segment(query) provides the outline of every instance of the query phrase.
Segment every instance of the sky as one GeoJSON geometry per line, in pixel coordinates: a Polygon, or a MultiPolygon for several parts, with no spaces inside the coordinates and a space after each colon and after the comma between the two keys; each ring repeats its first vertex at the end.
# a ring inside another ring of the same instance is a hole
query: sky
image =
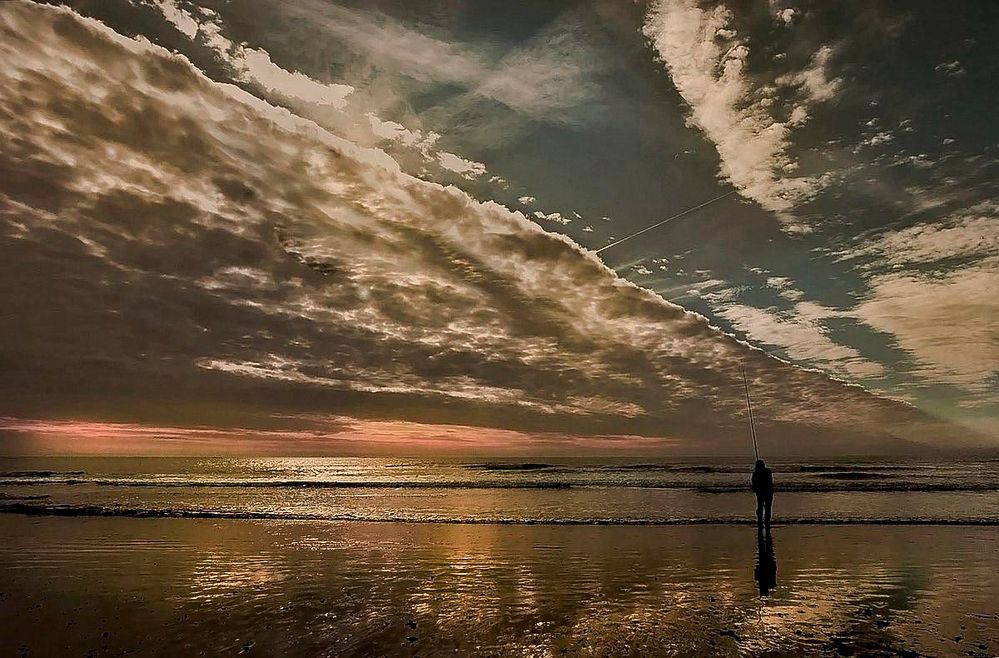
{"type": "Polygon", "coordinates": [[[746,454],[748,439],[742,371],[750,382],[763,446],[770,455],[907,454],[999,446],[999,197],[997,193],[999,7],[992,3],[576,1],[534,3],[289,0],[80,0],[63,7],[16,0],[0,4],[0,303],[0,453],[347,453],[746,454]],[[706,205],[619,245],[616,240],[709,201],[706,205]]]}

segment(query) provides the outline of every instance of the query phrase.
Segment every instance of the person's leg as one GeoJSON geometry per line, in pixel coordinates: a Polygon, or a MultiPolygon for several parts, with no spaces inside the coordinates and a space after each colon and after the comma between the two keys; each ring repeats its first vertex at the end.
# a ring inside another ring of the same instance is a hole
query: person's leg
{"type": "Polygon", "coordinates": [[[756,513],[758,525],[762,526],[763,522],[764,506],[764,501],[763,497],[758,495],[757,498],[757,504],[756,513]]]}
{"type": "Polygon", "coordinates": [[[764,522],[767,527],[771,526],[770,525],[771,519],[771,514],[773,499],[773,495],[767,497],[764,503],[764,522]]]}

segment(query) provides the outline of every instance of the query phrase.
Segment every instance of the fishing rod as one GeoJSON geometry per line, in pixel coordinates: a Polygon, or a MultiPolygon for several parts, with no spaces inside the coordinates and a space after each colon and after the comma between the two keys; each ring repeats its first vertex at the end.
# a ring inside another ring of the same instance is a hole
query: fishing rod
{"type": "Polygon", "coordinates": [[[732,190],[726,193],[709,200],[698,205],[675,214],[663,220],[609,244],[594,251],[594,253],[599,253],[605,250],[618,245],[631,239],[665,224],[671,221],[707,206],[736,193],[737,190],[732,190]]]}
{"type": "Polygon", "coordinates": [[[760,460],[758,447],[757,434],[755,428],[754,416],[751,404],[750,392],[744,366],[740,366],[744,383],[745,393],[749,415],[753,445],[756,460],[760,460]]]}

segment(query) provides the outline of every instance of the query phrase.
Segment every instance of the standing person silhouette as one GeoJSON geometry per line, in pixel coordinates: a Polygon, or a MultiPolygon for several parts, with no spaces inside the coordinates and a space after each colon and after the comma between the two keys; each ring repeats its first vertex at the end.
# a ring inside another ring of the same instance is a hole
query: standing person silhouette
{"type": "Polygon", "coordinates": [[[767,467],[762,459],[757,459],[751,480],[751,486],[756,496],[757,502],[757,513],[758,526],[766,526],[769,530],[774,492],[774,484],[772,471],[767,467]]]}

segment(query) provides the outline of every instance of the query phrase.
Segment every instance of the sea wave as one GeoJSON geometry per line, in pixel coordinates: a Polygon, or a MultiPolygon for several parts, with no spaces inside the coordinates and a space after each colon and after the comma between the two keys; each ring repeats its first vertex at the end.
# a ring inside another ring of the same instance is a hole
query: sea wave
{"type": "Polygon", "coordinates": [[[0,479],[0,486],[51,485],[91,485],[113,487],[204,488],[292,488],[347,489],[365,488],[380,489],[568,489],[579,485],[566,482],[526,482],[465,480],[461,481],[393,481],[371,480],[360,481],[342,480],[209,480],[173,479],[167,480],[119,478],[49,478],[45,479],[0,479]]]}
{"type": "Polygon", "coordinates": [[[820,465],[810,464],[804,464],[792,467],[792,470],[809,473],[840,472],[863,471],[902,471],[925,470],[933,467],[922,464],[905,465],[901,464],[831,464],[833,465],[825,464],[820,465]]]}
{"type": "MultiPolygon", "coordinates": [[[[883,492],[986,492],[999,491],[999,483],[991,482],[945,482],[879,481],[861,480],[857,481],[851,480],[846,482],[802,482],[783,484],[775,487],[775,492],[802,493],[852,492],[870,493],[883,492]]],[[[701,493],[714,494],[732,493],[750,490],[746,485],[712,484],[708,485],[697,485],[690,488],[701,493]]]]}
{"type": "MultiPolygon", "coordinates": [[[[93,478],[0,478],[0,485],[17,487],[46,485],[153,488],[176,489],[181,488],[204,489],[497,489],[563,490],[568,489],[662,489],[694,491],[705,494],[723,494],[749,492],[749,483],[716,482],[706,483],[679,481],[587,479],[573,480],[283,480],[174,479],[93,478]]],[[[794,493],[857,492],[980,492],[999,491],[999,482],[963,481],[924,481],[845,477],[820,480],[779,483],[776,488],[777,492],[794,493]]]]}
{"type": "Polygon", "coordinates": [[[552,464],[527,462],[529,463],[491,463],[467,464],[463,466],[465,469],[491,471],[535,471],[559,468],[552,464]]]}
{"type": "MultiPolygon", "coordinates": [[[[189,488],[332,489],[468,489],[532,490],[609,489],[689,490],[707,494],[720,494],[749,492],[748,482],[701,482],[686,480],[665,481],[653,479],[572,478],[533,480],[495,480],[465,479],[443,480],[331,480],[305,479],[254,479],[158,478],[50,477],[41,478],[19,477],[15,478],[0,478],[0,486],[18,487],[40,485],[158,488],[189,488]]],[[[779,492],[800,493],[843,492],[982,492],[999,491],[999,481],[964,480],[924,480],[833,474],[824,474],[823,479],[780,482],[775,489],[779,492]]]]}
{"type": "Polygon", "coordinates": [[[42,470],[22,470],[18,471],[0,471],[0,478],[49,478],[59,476],[75,476],[84,475],[85,471],[64,471],[42,470]]]}
{"type": "MultiPolygon", "coordinates": [[[[0,503],[0,514],[16,514],[34,516],[157,518],[332,521],[352,522],[493,525],[614,526],[726,525],[756,525],[755,519],[742,517],[621,518],[543,518],[412,516],[387,515],[369,516],[354,514],[333,514],[188,508],[152,508],[117,506],[12,503],[0,503]]],[[[804,525],[926,525],[999,526],[999,519],[970,517],[964,518],[903,517],[879,518],[848,517],[781,517],[773,526],[804,525]]]]}
{"type": "Polygon", "coordinates": [[[844,472],[836,471],[830,472],[818,472],[813,475],[817,478],[849,480],[859,480],[883,478],[890,478],[895,476],[888,475],[878,472],[878,473],[862,471],[848,471],[844,472]]]}

